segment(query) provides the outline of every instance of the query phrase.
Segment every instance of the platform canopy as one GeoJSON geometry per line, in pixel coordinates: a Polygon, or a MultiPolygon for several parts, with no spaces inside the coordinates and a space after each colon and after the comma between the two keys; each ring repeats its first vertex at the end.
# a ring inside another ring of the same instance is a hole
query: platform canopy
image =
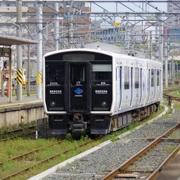
{"type": "MultiPolygon", "coordinates": [[[[2,53],[4,57],[7,53],[8,54],[9,60],[9,70],[8,68],[9,73],[8,84],[9,100],[10,104],[12,101],[12,67],[10,66],[12,66],[11,62],[12,64],[12,59],[11,46],[14,45],[23,45],[27,44],[25,45],[32,44],[38,44],[39,42],[34,40],[26,39],[26,38],[10,36],[4,35],[0,35],[0,50],[1,55],[2,57],[2,53]],[[7,47],[4,47],[5,46],[7,47]]],[[[2,88],[2,93],[4,93],[4,92],[2,88]]]]}
{"type": "Polygon", "coordinates": [[[37,41],[24,38],[20,37],[9,36],[5,35],[0,35],[0,45],[5,46],[17,45],[30,44],[38,44],[39,42],[37,41]]]}

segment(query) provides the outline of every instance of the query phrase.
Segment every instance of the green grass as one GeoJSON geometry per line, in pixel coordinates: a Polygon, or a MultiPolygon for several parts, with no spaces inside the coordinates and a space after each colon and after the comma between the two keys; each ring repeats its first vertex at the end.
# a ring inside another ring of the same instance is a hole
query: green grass
{"type": "MultiPolygon", "coordinates": [[[[72,140],[74,141],[66,141],[59,145],[56,145],[50,148],[48,148],[42,151],[35,153],[20,161],[8,162],[4,163],[4,165],[0,167],[0,178],[1,178],[20,170],[26,167],[28,167],[41,161],[47,158],[70,149],[74,150],[66,154],[61,155],[54,160],[47,162],[49,163],[45,163],[42,165],[38,165],[38,168],[35,168],[30,171],[26,174],[25,175],[21,175],[21,179],[25,179],[29,176],[29,177],[41,172],[48,168],[57,164],[88,149],[102,142],[102,140],[93,142],[93,143],[84,147],[78,148],[79,145],[84,143],[87,139],[87,136],[85,141],[83,137],[82,139],[78,141],[72,140]],[[32,175],[28,175],[29,173],[32,175]]],[[[28,150],[30,150],[45,146],[49,144],[55,143],[58,141],[55,139],[46,140],[44,139],[40,139],[36,141],[18,139],[15,141],[8,142],[6,143],[1,143],[5,145],[1,146],[0,147],[0,151],[2,154],[6,154],[0,161],[3,161],[16,155],[21,154],[27,151],[28,150]]],[[[17,179],[19,178],[18,176],[17,179]]],[[[12,178],[15,179],[17,178],[12,178]]]]}
{"type": "Polygon", "coordinates": [[[10,124],[9,126],[5,127],[5,126],[0,128],[0,137],[3,137],[1,136],[3,133],[7,133],[7,132],[22,128],[23,129],[28,129],[28,127],[37,125],[36,124],[35,121],[33,121],[29,123],[23,123],[23,122],[18,125],[12,125],[10,124]]]}
{"type": "Polygon", "coordinates": [[[173,152],[175,150],[176,146],[169,146],[168,148],[167,146],[166,152],[169,153],[173,152]]]}
{"type": "Polygon", "coordinates": [[[169,94],[175,97],[180,97],[180,90],[179,89],[175,91],[174,91],[171,93],[169,94]]]}
{"type": "Polygon", "coordinates": [[[179,139],[180,135],[180,133],[175,130],[169,137],[169,138],[178,139],[179,139]]]}

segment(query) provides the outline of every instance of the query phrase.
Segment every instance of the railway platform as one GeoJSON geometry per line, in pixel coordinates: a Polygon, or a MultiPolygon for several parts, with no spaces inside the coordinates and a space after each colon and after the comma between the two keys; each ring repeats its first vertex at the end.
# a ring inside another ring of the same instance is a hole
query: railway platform
{"type": "Polygon", "coordinates": [[[42,99],[38,99],[37,100],[36,95],[26,96],[26,95],[22,97],[22,101],[17,101],[16,96],[12,96],[12,101],[10,104],[8,101],[8,97],[4,96],[5,97],[0,97],[0,109],[5,107],[9,107],[22,105],[25,104],[35,103],[39,102],[37,103],[42,103],[42,99]]]}
{"type": "Polygon", "coordinates": [[[157,177],[156,180],[180,180],[180,170],[179,172],[180,168],[180,150],[176,155],[167,165],[161,172],[157,177]]]}
{"type": "Polygon", "coordinates": [[[22,97],[22,101],[17,101],[15,96],[12,97],[12,101],[10,104],[8,101],[8,97],[0,97],[0,127],[6,127],[14,125],[18,125],[22,123],[26,124],[27,123],[31,123],[32,121],[36,121],[37,119],[41,119],[46,117],[44,112],[43,103],[42,99],[37,99],[35,94],[30,96],[24,96],[22,97]]]}

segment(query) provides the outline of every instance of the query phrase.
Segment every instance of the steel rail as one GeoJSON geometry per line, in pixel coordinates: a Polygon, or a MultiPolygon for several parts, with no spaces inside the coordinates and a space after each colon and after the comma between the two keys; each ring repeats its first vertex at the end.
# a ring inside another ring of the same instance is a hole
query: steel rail
{"type": "Polygon", "coordinates": [[[18,135],[10,137],[2,139],[0,139],[0,142],[3,142],[14,139],[18,137],[22,137],[26,135],[29,135],[34,133],[34,135],[36,131],[35,130],[30,132],[29,131],[25,132],[23,132],[17,136],[18,135]]]}
{"type": "Polygon", "coordinates": [[[3,162],[0,162],[0,166],[7,162],[15,160],[20,159],[34,153],[39,151],[42,150],[43,150],[50,147],[60,144],[65,141],[63,140],[62,140],[58,142],[54,144],[53,144],[40,148],[30,151],[18,156],[16,156],[7,160],[3,162]]]}
{"type": "Polygon", "coordinates": [[[162,138],[169,136],[174,130],[180,127],[180,123],[176,125],[162,135],[157,138],[153,141],[147,146],[137,153],[132,157],[126,161],[120,166],[114,170],[112,171],[104,177],[103,178],[102,180],[111,180],[117,176],[115,175],[117,175],[125,171],[125,169],[129,167],[132,164],[138,159],[143,156],[150,150],[162,141],[162,138]]]}
{"type": "Polygon", "coordinates": [[[178,153],[180,148],[180,143],[171,154],[167,157],[155,171],[145,180],[154,180],[155,178],[162,170],[174,156],[178,153]]]}
{"type": "Polygon", "coordinates": [[[9,134],[17,132],[21,132],[25,130],[35,128],[35,126],[28,126],[30,127],[16,129],[9,131],[8,131],[4,133],[0,133],[0,136],[3,135],[9,134]]]}
{"type": "MultiPolygon", "coordinates": [[[[170,92],[174,91],[179,89],[179,87],[174,87],[176,88],[172,88],[165,90],[164,89],[163,97],[166,98],[168,97],[170,92]]],[[[180,101],[180,97],[172,96],[171,94],[171,96],[173,100],[180,101]]]]}
{"type": "MultiPolygon", "coordinates": [[[[19,171],[11,174],[7,176],[0,179],[1,180],[6,180],[11,179],[11,178],[19,175],[39,165],[49,161],[50,160],[51,160],[61,155],[69,153],[69,152],[74,150],[74,148],[73,148],[71,149],[70,149],[60,153],[57,153],[57,154],[43,160],[38,162],[39,163],[34,164],[19,171]]],[[[77,147],[76,148],[82,147],[87,145],[93,142],[93,140],[91,140],[77,147]]]]}
{"type": "Polygon", "coordinates": [[[34,131],[30,130],[36,127],[35,126],[31,126],[26,128],[21,128],[10,131],[3,133],[0,134],[0,142],[2,142],[12,139],[23,136],[26,134],[28,135],[34,133],[35,133],[35,129],[34,131]],[[7,136],[5,135],[11,136],[7,138],[3,138],[3,136],[7,136]]]}

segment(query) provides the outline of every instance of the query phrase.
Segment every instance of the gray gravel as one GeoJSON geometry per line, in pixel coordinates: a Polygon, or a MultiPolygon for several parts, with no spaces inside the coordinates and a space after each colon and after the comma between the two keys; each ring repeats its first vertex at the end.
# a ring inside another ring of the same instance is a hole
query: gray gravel
{"type": "Polygon", "coordinates": [[[156,169],[163,161],[165,159],[170,155],[171,151],[168,150],[169,147],[176,147],[177,145],[177,143],[169,142],[164,142],[160,144],[159,145],[149,152],[148,152],[146,156],[140,159],[134,164],[130,167],[133,171],[137,171],[135,170],[142,171],[152,171],[156,169]]]}
{"type": "MultiPolygon", "coordinates": [[[[180,115],[180,111],[177,111],[168,117],[164,116],[156,120],[149,124],[148,123],[144,126],[136,130],[124,137],[118,141],[110,144],[104,147],[99,150],[94,152],[78,161],[77,161],[70,165],[58,170],[57,172],[48,176],[43,180],[60,180],[58,179],[67,180],[97,180],[101,179],[104,175],[109,173],[110,171],[114,169],[134,155],[144,147],[151,142],[144,139],[138,139],[139,138],[148,138],[157,137],[161,135],[174,126],[178,123],[180,115]],[[132,139],[136,137],[137,139],[132,139]]],[[[167,146],[171,143],[165,143],[161,143],[161,145],[157,147],[154,151],[149,154],[148,159],[143,159],[139,161],[140,165],[136,165],[150,170],[158,165],[163,161],[163,159],[167,157],[167,146]]],[[[136,168],[133,165],[132,168],[136,168]]]]}

